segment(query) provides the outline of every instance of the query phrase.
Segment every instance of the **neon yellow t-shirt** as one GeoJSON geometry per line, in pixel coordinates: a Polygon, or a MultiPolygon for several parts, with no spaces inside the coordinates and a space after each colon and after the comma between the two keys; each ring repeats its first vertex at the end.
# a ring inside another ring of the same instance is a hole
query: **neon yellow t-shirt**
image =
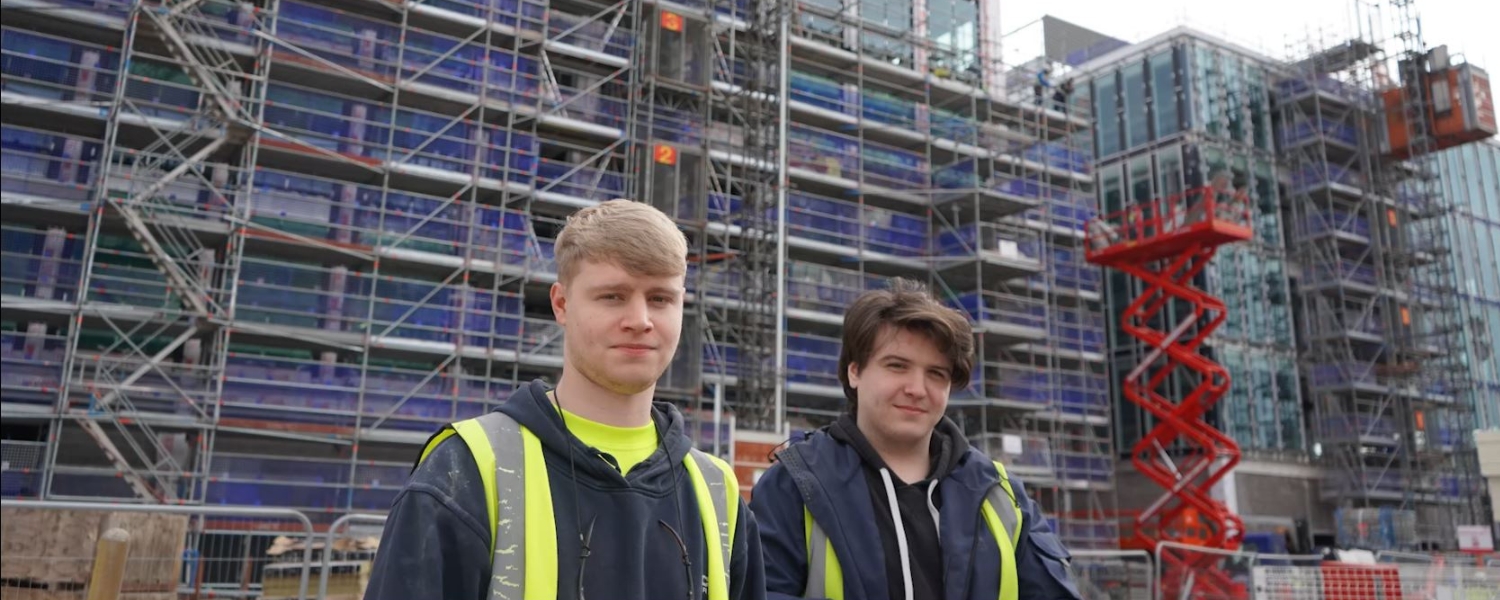
{"type": "Polygon", "coordinates": [[[631,468],[647,459],[657,448],[657,436],[653,424],[624,428],[607,425],[589,420],[563,409],[566,424],[571,433],[584,443],[614,457],[622,474],[628,474],[631,468]]]}

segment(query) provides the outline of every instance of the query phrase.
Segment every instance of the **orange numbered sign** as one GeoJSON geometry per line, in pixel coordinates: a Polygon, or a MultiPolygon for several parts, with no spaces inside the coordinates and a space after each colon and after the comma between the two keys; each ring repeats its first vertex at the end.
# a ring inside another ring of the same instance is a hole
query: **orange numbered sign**
{"type": "Polygon", "coordinates": [[[676,32],[682,32],[684,24],[683,16],[669,11],[662,11],[660,19],[661,27],[669,31],[676,32]]]}
{"type": "Polygon", "coordinates": [[[670,145],[660,144],[655,147],[654,154],[655,162],[667,165],[675,165],[677,162],[677,150],[670,145]]]}

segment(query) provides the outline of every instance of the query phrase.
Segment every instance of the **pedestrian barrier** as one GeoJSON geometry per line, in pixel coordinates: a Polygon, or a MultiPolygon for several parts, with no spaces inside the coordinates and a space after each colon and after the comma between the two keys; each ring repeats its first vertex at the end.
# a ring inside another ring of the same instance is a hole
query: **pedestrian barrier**
{"type": "MultiPolygon", "coordinates": [[[[1225,551],[1165,542],[1157,548],[1158,579],[1169,575],[1190,582],[1195,573],[1163,574],[1160,565],[1182,564],[1183,555],[1204,554],[1219,557],[1218,567],[1242,588],[1243,594],[1219,596],[1193,595],[1194,600],[1410,600],[1500,600],[1500,567],[1488,557],[1469,554],[1384,552],[1378,553],[1341,553],[1337,560],[1321,555],[1290,555],[1225,551]],[[1163,553],[1178,553],[1172,560],[1163,560],[1163,553]]],[[[1183,590],[1193,589],[1189,584],[1181,586],[1183,590]]],[[[1185,597],[1161,600],[1187,600],[1185,597]]]]}
{"type": "Polygon", "coordinates": [[[1070,572],[1084,600],[1155,600],[1157,593],[1156,571],[1153,567],[1152,556],[1145,551],[1073,550],[1070,572]]]}
{"type": "Polygon", "coordinates": [[[1440,560],[1429,563],[1374,563],[1368,564],[1328,563],[1318,566],[1262,566],[1254,568],[1251,600],[1373,600],[1386,598],[1409,600],[1500,600],[1500,567],[1450,564],[1440,560]]]}
{"type": "Polygon", "coordinates": [[[362,600],[386,517],[382,515],[350,514],[340,518],[330,525],[322,545],[317,598],[324,600],[362,600]]]}
{"type": "Polygon", "coordinates": [[[314,527],[306,515],[296,510],[237,506],[190,506],[2,499],[0,503],[0,538],[0,575],[6,600],[49,600],[82,595],[95,570],[97,541],[106,532],[125,531],[127,556],[120,585],[121,600],[194,600],[225,597],[300,600],[310,598],[313,569],[311,540],[315,538],[314,527]],[[291,574],[274,596],[264,586],[266,572],[280,569],[291,574]],[[296,546],[301,552],[287,551],[296,546]]]}
{"type": "MultiPolygon", "coordinates": [[[[3,527],[0,579],[5,600],[51,600],[83,597],[89,585],[119,585],[119,600],[194,600],[229,597],[268,600],[362,600],[386,516],[348,513],[320,531],[302,511],[242,506],[181,506],[0,499],[3,527]],[[122,548],[126,556],[122,569],[109,567],[122,548]]],[[[1188,600],[1188,596],[1167,598],[1161,583],[1168,576],[1187,583],[1180,590],[1192,590],[1193,573],[1165,573],[1162,565],[1203,563],[1198,558],[1210,554],[1239,592],[1211,598],[1198,592],[1191,600],[1500,600],[1500,559],[1493,554],[1383,552],[1365,555],[1364,563],[1328,561],[1323,555],[1290,555],[1218,550],[1164,541],[1153,554],[1144,551],[1074,550],[1068,568],[1084,600],[1188,600]],[[1164,561],[1164,553],[1178,554],[1164,561]]]]}
{"type": "MultiPolygon", "coordinates": [[[[1263,590],[1256,588],[1258,577],[1280,577],[1274,573],[1288,572],[1317,571],[1324,561],[1323,555],[1296,555],[1224,550],[1171,542],[1160,542],[1154,555],[1157,581],[1176,582],[1159,590],[1157,598],[1165,600],[1237,600],[1271,598],[1282,600],[1337,600],[1340,596],[1262,596],[1263,590]],[[1231,585],[1216,592],[1207,591],[1193,583],[1204,574],[1202,569],[1185,569],[1180,565],[1199,565],[1212,564],[1231,585]]],[[[1363,600],[1378,600],[1373,597],[1363,600]]]]}

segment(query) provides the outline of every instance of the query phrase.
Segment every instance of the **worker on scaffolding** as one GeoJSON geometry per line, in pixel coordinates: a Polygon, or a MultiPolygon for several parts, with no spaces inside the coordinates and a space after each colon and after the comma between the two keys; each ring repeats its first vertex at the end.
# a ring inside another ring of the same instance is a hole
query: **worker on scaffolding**
{"type": "Polygon", "coordinates": [[[1073,79],[1069,78],[1064,80],[1052,96],[1053,104],[1053,109],[1058,111],[1066,115],[1070,113],[1069,106],[1074,89],[1073,79]]]}
{"type": "Polygon", "coordinates": [[[558,280],[551,288],[551,307],[563,333],[563,372],[554,390],[537,381],[516,389],[497,411],[446,426],[427,442],[409,480],[390,509],[365,600],[477,600],[491,598],[758,600],[764,599],[762,556],[754,516],[742,501],[734,473],[725,462],[694,449],[682,415],[671,403],[654,401],[655,386],[675,355],[682,327],[687,240],[670,218],[647,204],[614,199],[570,216],[555,245],[558,280]]]}
{"type": "Polygon", "coordinates": [[[763,474],[753,490],[751,506],[757,517],[765,556],[767,597],[777,600],[795,597],[852,600],[902,600],[952,598],[995,600],[1061,600],[1081,598],[1068,572],[1069,555],[1019,481],[1009,478],[1004,467],[970,445],[958,426],[944,415],[951,390],[968,385],[973,365],[973,332],[966,316],[935,301],[920,284],[897,279],[892,289],[865,293],[846,310],[838,373],[847,399],[847,413],[832,424],[777,451],[775,464],[763,474]]]}
{"type": "Polygon", "coordinates": [[[1036,82],[1033,87],[1035,102],[1038,107],[1043,107],[1047,96],[1047,92],[1051,89],[1050,70],[1049,66],[1043,66],[1037,73],[1036,78],[1036,82]]]}

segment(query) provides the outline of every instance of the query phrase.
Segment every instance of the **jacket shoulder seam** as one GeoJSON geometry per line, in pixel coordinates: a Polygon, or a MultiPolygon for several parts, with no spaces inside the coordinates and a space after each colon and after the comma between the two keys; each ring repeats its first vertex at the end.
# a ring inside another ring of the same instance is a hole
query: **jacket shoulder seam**
{"type": "Polygon", "coordinates": [[[482,527],[480,522],[458,505],[457,500],[430,484],[414,482],[401,492],[401,497],[396,498],[398,503],[408,494],[422,494],[427,495],[437,500],[440,506],[455,516],[477,537],[488,546],[489,540],[488,527],[482,527]]]}

